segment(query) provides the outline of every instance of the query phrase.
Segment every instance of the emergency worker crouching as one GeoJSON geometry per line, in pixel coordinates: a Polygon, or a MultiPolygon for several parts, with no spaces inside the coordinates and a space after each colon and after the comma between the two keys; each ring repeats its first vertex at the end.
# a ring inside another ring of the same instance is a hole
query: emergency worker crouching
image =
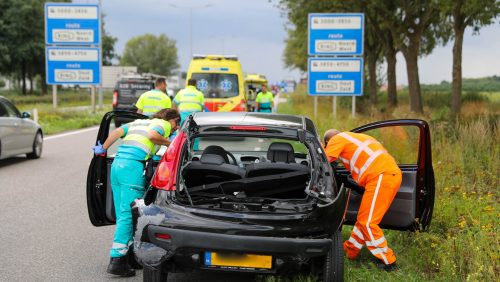
{"type": "Polygon", "coordinates": [[[267,90],[267,86],[266,85],[262,85],[262,91],[258,93],[255,100],[256,104],[256,111],[259,112],[268,112],[268,113],[272,112],[272,108],[274,101],[274,97],[273,93],[267,90]]]}
{"type": "Polygon", "coordinates": [[[153,116],[154,114],[163,109],[167,109],[172,107],[171,99],[166,93],[167,84],[165,78],[158,78],[155,82],[155,89],[146,92],[141,95],[136,103],[136,107],[138,108],[137,112],[145,115],[149,117],[153,116]]]}
{"type": "Polygon", "coordinates": [[[179,91],[174,98],[174,102],[175,106],[179,111],[181,119],[181,123],[191,114],[197,112],[202,112],[204,107],[204,94],[196,88],[197,83],[196,79],[190,78],[187,87],[179,91]]]}
{"type": "Polygon", "coordinates": [[[329,162],[340,159],[347,170],[351,172],[352,177],[360,186],[364,187],[364,191],[356,221],[350,237],[344,244],[344,249],[349,259],[354,260],[365,244],[369,250],[379,261],[378,267],[388,271],[396,270],[396,257],[390,248],[381,229],[378,225],[389,208],[401,184],[402,174],[395,160],[378,141],[369,135],[349,132],[340,132],[334,129],[329,129],[324,136],[324,141],[326,145],[325,151],[329,162]]]}
{"type": "Polygon", "coordinates": [[[102,145],[98,141],[98,145],[94,147],[94,154],[99,155],[106,154],[106,150],[121,137],[124,141],[118,148],[112,164],[110,177],[113,194],[113,198],[116,216],[116,225],[112,247],[110,253],[111,258],[107,269],[108,273],[125,277],[135,275],[135,271],[131,267],[127,261],[127,254],[133,238],[131,205],[133,200],[141,197],[145,190],[146,182],[144,174],[145,161],[155,155],[161,145],[169,146],[170,142],[167,138],[177,129],[180,117],[177,111],[173,109],[163,109],[153,115],[151,119],[138,120],[125,124],[111,132],[109,136],[102,145]]]}

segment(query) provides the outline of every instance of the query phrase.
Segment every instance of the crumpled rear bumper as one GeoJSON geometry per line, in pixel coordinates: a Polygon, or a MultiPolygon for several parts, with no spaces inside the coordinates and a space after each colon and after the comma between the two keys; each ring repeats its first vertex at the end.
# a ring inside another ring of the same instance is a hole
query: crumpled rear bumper
{"type": "Polygon", "coordinates": [[[271,255],[275,258],[282,257],[292,257],[299,260],[325,255],[331,250],[332,240],[328,237],[335,232],[342,223],[348,197],[347,192],[343,189],[336,201],[324,208],[320,208],[313,218],[291,215],[289,220],[278,220],[279,216],[272,217],[267,222],[254,218],[240,218],[248,215],[233,213],[234,218],[201,215],[202,211],[193,212],[189,207],[145,205],[142,199],[134,201],[132,210],[134,225],[134,251],[139,263],[151,267],[157,267],[167,260],[179,263],[181,255],[195,267],[204,267],[201,258],[204,251],[271,255]]]}

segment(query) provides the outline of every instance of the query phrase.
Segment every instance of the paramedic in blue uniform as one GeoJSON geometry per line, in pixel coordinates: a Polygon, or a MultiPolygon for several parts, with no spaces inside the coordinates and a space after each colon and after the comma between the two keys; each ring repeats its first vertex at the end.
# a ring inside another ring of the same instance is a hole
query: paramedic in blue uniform
{"type": "Polygon", "coordinates": [[[130,205],[134,199],[140,198],[144,194],[146,183],[144,170],[145,166],[145,161],[153,157],[162,145],[168,146],[170,142],[167,138],[177,129],[180,119],[179,113],[174,109],[162,109],[149,119],[141,119],[125,124],[111,132],[103,144],[98,143],[93,149],[96,155],[105,155],[108,148],[119,139],[123,138],[123,143],[119,145],[111,167],[110,179],[116,216],[116,225],[112,247],[110,253],[111,258],[107,269],[108,273],[124,277],[133,276],[135,272],[130,265],[127,258],[132,241],[132,217],[130,205]]]}

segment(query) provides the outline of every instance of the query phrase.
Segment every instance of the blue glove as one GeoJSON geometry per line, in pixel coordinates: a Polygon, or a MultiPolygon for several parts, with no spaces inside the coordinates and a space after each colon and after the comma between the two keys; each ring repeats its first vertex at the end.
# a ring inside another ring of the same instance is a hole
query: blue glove
{"type": "Polygon", "coordinates": [[[106,154],[106,149],[104,149],[100,141],[98,141],[96,146],[93,147],[94,154],[97,155],[101,155],[106,154]]]}

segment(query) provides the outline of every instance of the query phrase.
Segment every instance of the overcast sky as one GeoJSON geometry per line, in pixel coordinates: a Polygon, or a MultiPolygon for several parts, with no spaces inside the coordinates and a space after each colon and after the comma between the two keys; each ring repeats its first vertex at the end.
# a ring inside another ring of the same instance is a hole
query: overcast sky
{"type": "MultiPolygon", "coordinates": [[[[233,54],[239,57],[245,72],[256,72],[265,74],[271,82],[292,77],[298,79],[301,74],[297,71],[289,70],[284,67],[282,59],[286,32],[284,27],[287,19],[282,17],[279,9],[267,0],[102,0],[107,33],[119,38],[115,48],[120,55],[127,41],[132,37],[148,33],[158,35],[162,33],[176,40],[181,70],[187,70],[190,59],[189,12],[192,7],[192,45],[194,54],[233,54]]],[[[500,75],[500,23],[496,24],[483,28],[478,35],[473,36],[471,30],[466,30],[463,49],[463,77],[479,77],[493,75],[500,75]]],[[[437,83],[443,80],[451,81],[452,49],[450,45],[436,48],[433,53],[419,61],[421,83],[437,83]]],[[[407,84],[406,67],[403,56],[399,55],[397,68],[398,84],[407,84]]],[[[78,3],[92,3],[96,0],[73,0],[78,3]]]]}

